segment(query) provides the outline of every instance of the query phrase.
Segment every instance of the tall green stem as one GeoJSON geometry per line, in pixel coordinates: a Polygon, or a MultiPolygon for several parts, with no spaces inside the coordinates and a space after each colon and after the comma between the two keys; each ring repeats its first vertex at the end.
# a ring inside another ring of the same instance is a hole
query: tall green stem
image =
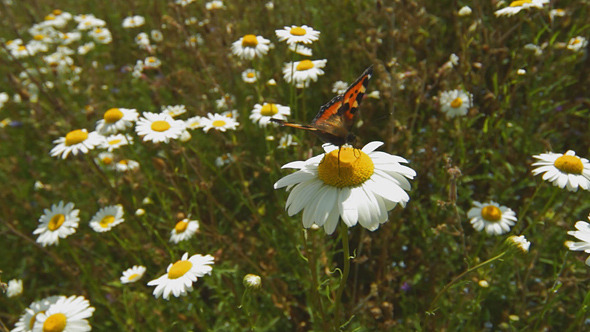
{"type": "Polygon", "coordinates": [[[340,327],[340,321],[341,301],[342,295],[346,285],[350,270],[350,256],[349,249],[348,226],[343,222],[339,222],[340,229],[344,262],[343,272],[341,278],[339,288],[338,288],[335,300],[335,307],[334,318],[333,323],[337,326],[333,326],[333,331],[338,331],[340,327]]]}

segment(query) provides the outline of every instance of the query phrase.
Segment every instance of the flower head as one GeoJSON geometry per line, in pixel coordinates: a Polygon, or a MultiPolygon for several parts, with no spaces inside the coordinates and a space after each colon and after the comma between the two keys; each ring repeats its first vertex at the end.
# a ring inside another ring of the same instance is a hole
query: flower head
{"type": "Polygon", "coordinates": [[[287,116],[291,114],[289,107],[278,104],[272,103],[264,103],[262,104],[255,104],[254,108],[250,114],[250,118],[254,123],[258,123],[259,127],[266,127],[270,123],[272,118],[286,120],[287,116]]]}
{"type": "Polygon", "coordinates": [[[242,74],[242,78],[244,82],[249,83],[251,84],[256,82],[257,81],[260,74],[259,73],[259,72],[253,69],[246,69],[242,74]]]}
{"type": "Polygon", "coordinates": [[[233,54],[241,58],[241,59],[250,60],[254,59],[256,57],[260,57],[268,53],[270,46],[270,41],[264,37],[258,36],[252,34],[248,34],[233,43],[231,48],[233,54]]]}
{"type": "Polygon", "coordinates": [[[168,143],[172,139],[178,139],[185,129],[185,123],[181,120],[175,120],[169,115],[161,113],[159,114],[148,112],[143,112],[142,117],[137,122],[136,127],[136,131],[139,136],[143,136],[143,141],[151,141],[155,143],[163,142],[168,143]]]}
{"type": "Polygon", "coordinates": [[[110,108],[104,113],[103,118],[97,122],[96,127],[96,131],[101,134],[104,135],[114,134],[127,128],[131,127],[135,121],[137,121],[139,115],[136,109],[116,108],[110,108]]]}
{"type": "Polygon", "coordinates": [[[283,78],[289,83],[293,82],[299,87],[304,87],[308,86],[311,81],[317,81],[319,76],[324,74],[323,69],[328,61],[324,59],[322,60],[304,60],[296,62],[286,63],[283,69],[283,78]]]}
{"type": "Polygon", "coordinates": [[[234,118],[222,115],[223,114],[216,114],[208,113],[207,118],[202,118],[203,122],[203,128],[204,132],[208,132],[211,129],[213,129],[224,132],[229,129],[230,130],[235,130],[239,124],[234,118]]]}
{"type": "Polygon", "coordinates": [[[261,286],[261,277],[257,275],[253,274],[248,274],[244,276],[243,281],[244,286],[245,286],[250,289],[259,289],[261,286]]]}
{"type": "Polygon", "coordinates": [[[176,244],[182,241],[190,239],[198,231],[200,224],[199,226],[199,221],[195,220],[184,219],[178,222],[177,222],[174,228],[171,232],[170,241],[176,244]]]}
{"type": "Polygon", "coordinates": [[[198,254],[188,257],[188,253],[185,253],[180,260],[168,266],[167,273],[158,278],[147,283],[148,286],[156,286],[153,293],[156,298],[161,296],[168,301],[170,294],[173,294],[175,297],[184,296],[193,289],[192,285],[198,278],[211,273],[214,259],[211,255],[202,255],[198,254]]]}
{"type": "Polygon", "coordinates": [[[51,156],[54,157],[60,156],[63,160],[67,158],[69,154],[76,155],[80,153],[86,154],[97,146],[101,144],[104,138],[96,132],[89,132],[85,129],[72,130],[63,137],[62,137],[53,141],[55,145],[50,152],[51,156]]]}
{"type": "Polygon", "coordinates": [[[104,149],[106,149],[110,152],[121,147],[125,145],[132,144],[133,140],[132,136],[124,134],[114,134],[116,135],[112,135],[105,137],[100,147],[104,149]]]}
{"type": "Polygon", "coordinates": [[[125,18],[122,23],[123,28],[133,28],[142,26],[145,22],[145,18],[141,16],[137,15],[133,16],[130,16],[125,18]]]}
{"type": "Polygon", "coordinates": [[[327,234],[333,233],[340,218],[349,227],[359,224],[372,231],[388,220],[388,212],[398,204],[404,206],[410,199],[406,191],[410,191],[410,184],[408,180],[413,178],[416,174],[414,170],[401,164],[408,162],[403,158],[375,150],[384,143],[380,142],[371,142],[359,150],[346,145],[340,148],[329,144],[324,144],[325,154],[319,155],[304,161],[297,161],[286,164],[282,168],[295,168],[299,171],[286,176],[275,183],[275,189],[285,187],[291,191],[287,200],[286,208],[289,215],[293,215],[303,210],[303,227],[308,228],[315,224],[323,227],[327,234]]]}
{"type": "Polygon", "coordinates": [[[204,126],[204,122],[203,117],[199,116],[195,116],[185,120],[185,123],[186,129],[192,130],[194,129],[201,128],[204,126]]]}
{"type": "Polygon", "coordinates": [[[33,302],[26,308],[24,312],[19,319],[14,328],[11,332],[27,332],[32,331],[36,321],[38,315],[45,312],[55,303],[59,300],[66,297],[62,296],[51,296],[41,300],[33,302]]]}
{"type": "Polygon", "coordinates": [[[106,232],[111,230],[115,226],[123,222],[124,222],[123,214],[124,214],[122,205],[114,205],[101,208],[92,218],[90,221],[90,226],[94,231],[99,232],[106,232]]]}
{"type": "Polygon", "coordinates": [[[466,115],[470,107],[472,107],[472,101],[471,103],[472,95],[468,93],[461,90],[454,90],[442,92],[440,98],[441,110],[445,113],[448,118],[452,118],[456,116],[461,116],[466,115]]]}
{"type": "Polygon", "coordinates": [[[574,151],[568,150],[565,154],[553,153],[551,152],[533,156],[535,158],[540,160],[532,164],[532,166],[539,166],[531,171],[534,175],[538,175],[544,172],[542,179],[551,182],[555,186],[562,188],[566,187],[570,191],[576,191],[580,187],[585,190],[590,190],[590,164],[587,159],[576,156],[574,151]]]}
{"type": "Polygon", "coordinates": [[[517,220],[515,212],[509,208],[504,206],[500,206],[497,202],[491,201],[482,204],[481,202],[473,201],[474,206],[468,212],[468,218],[470,218],[470,222],[477,231],[481,231],[485,229],[485,232],[491,235],[500,235],[510,231],[510,227],[514,225],[517,220]]]}
{"type": "Polygon", "coordinates": [[[524,235],[516,236],[517,235],[513,235],[509,237],[508,236],[507,242],[511,245],[512,245],[524,253],[526,253],[529,251],[530,243],[526,238],[524,235]]]}
{"type": "Polygon", "coordinates": [[[508,7],[503,8],[494,12],[495,16],[511,16],[516,14],[524,9],[535,8],[542,8],[544,4],[549,3],[549,0],[517,0],[510,3],[508,7]]]}
{"type": "Polygon", "coordinates": [[[79,224],[79,209],[74,209],[74,205],[72,202],[65,204],[61,201],[57,204],[52,205],[50,209],[45,209],[43,214],[39,219],[39,225],[33,234],[40,234],[36,241],[43,246],[58,244],[60,238],[65,238],[75,232],[79,224]]]}
{"type": "Polygon", "coordinates": [[[291,27],[285,26],[283,29],[275,30],[277,36],[279,41],[284,41],[288,44],[293,44],[297,43],[310,44],[319,39],[320,32],[315,30],[311,27],[305,25],[299,26],[292,25],[291,27]]]}
{"type": "Polygon", "coordinates": [[[144,266],[134,265],[134,266],[128,269],[123,272],[121,277],[120,278],[121,283],[125,284],[129,283],[133,283],[141,279],[146,271],[146,267],[144,266]]]}
{"type": "Polygon", "coordinates": [[[6,291],[6,296],[10,298],[10,297],[14,297],[19,295],[22,294],[23,290],[23,281],[20,279],[13,279],[8,281],[8,285],[6,291]]]}
{"type": "Polygon", "coordinates": [[[581,36],[576,36],[578,37],[571,38],[568,42],[566,47],[570,50],[576,52],[583,51],[587,45],[588,44],[587,39],[581,36]]]}
{"type": "Polygon", "coordinates": [[[33,331],[41,331],[45,332],[50,331],[90,331],[91,327],[86,318],[91,317],[95,309],[94,307],[91,307],[89,301],[82,296],[72,296],[70,297],[61,297],[44,312],[40,312],[37,316],[34,324],[33,331]]]}
{"type": "Polygon", "coordinates": [[[174,118],[182,114],[186,113],[187,110],[185,105],[168,105],[162,107],[162,111],[161,113],[167,114],[174,118]]]}
{"type": "MultiPolygon", "coordinates": [[[[573,251],[583,251],[590,254],[590,224],[584,221],[578,221],[575,225],[576,231],[568,231],[568,234],[573,236],[577,238],[581,242],[568,242],[568,248],[573,251]]],[[[590,256],[586,259],[585,263],[590,266],[590,256]]],[[[590,214],[587,218],[590,219],[590,214]]]]}

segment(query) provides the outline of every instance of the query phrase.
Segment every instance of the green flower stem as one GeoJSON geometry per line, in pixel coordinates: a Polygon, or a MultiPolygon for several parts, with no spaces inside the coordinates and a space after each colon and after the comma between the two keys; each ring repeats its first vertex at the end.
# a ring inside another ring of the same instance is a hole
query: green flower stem
{"type": "Polygon", "coordinates": [[[340,230],[342,242],[342,247],[344,259],[344,265],[343,272],[341,278],[339,287],[336,294],[335,303],[334,319],[333,321],[336,326],[332,326],[334,331],[338,331],[340,328],[339,324],[340,320],[341,302],[342,294],[346,285],[350,270],[350,259],[349,246],[348,229],[347,225],[343,222],[339,222],[340,226],[340,230]]]}
{"type": "Polygon", "coordinates": [[[449,288],[466,275],[470,273],[501,258],[509,251],[505,251],[496,256],[468,269],[454,278],[453,280],[446,285],[444,287],[437,295],[431,303],[429,311],[433,311],[436,304],[441,295],[445,293],[449,288]]]}
{"type": "MultiPolygon", "coordinates": [[[[319,321],[323,326],[322,330],[327,330],[327,321],[326,317],[323,303],[320,295],[319,286],[319,282],[317,270],[317,246],[315,232],[311,231],[312,242],[312,246],[307,246],[307,242],[305,239],[304,243],[306,246],[306,252],[309,257],[306,261],[307,261],[312,277],[312,289],[310,293],[310,296],[312,300],[312,304],[315,308],[311,312],[312,318],[317,309],[319,313],[319,317],[314,317],[314,321],[319,321]]],[[[306,234],[311,234],[304,230],[304,234],[303,238],[307,239],[306,234]]]]}

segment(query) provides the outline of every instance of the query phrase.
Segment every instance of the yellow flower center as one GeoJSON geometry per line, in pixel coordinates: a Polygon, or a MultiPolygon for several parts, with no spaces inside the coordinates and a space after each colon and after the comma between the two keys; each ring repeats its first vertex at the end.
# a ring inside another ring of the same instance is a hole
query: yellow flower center
{"type": "Polygon", "coordinates": [[[102,163],[108,165],[110,165],[113,161],[114,160],[110,157],[106,157],[102,158],[102,163]]]}
{"type": "Polygon", "coordinates": [[[455,98],[450,104],[450,106],[453,108],[457,108],[461,106],[462,104],[463,103],[461,98],[459,97],[455,98]]]}
{"type": "Polygon", "coordinates": [[[65,144],[66,146],[70,146],[81,143],[81,142],[85,141],[88,137],[88,135],[87,131],[82,130],[78,129],[80,130],[75,130],[70,132],[66,134],[65,144]]]}
{"type": "Polygon", "coordinates": [[[302,36],[306,34],[306,30],[300,27],[294,27],[290,29],[290,34],[296,36],[302,36]]]}
{"type": "Polygon", "coordinates": [[[262,107],[260,111],[261,115],[266,116],[272,116],[278,113],[278,109],[276,105],[272,103],[265,103],[262,107]]]}
{"type": "Polygon", "coordinates": [[[103,217],[99,223],[99,224],[102,228],[106,228],[115,221],[115,217],[111,215],[106,215],[108,216],[103,217]]]}
{"type": "Polygon", "coordinates": [[[128,277],[129,280],[132,281],[133,281],[139,277],[139,274],[135,273],[137,274],[133,274],[128,277]]]}
{"type": "Polygon", "coordinates": [[[62,313],[57,313],[48,317],[45,321],[43,325],[43,332],[60,332],[64,330],[66,326],[67,319],[66,316],[62,313]]]}
{"type": "Polygon", "coordinates": [[[128,160],[124,159],[125,160],[120,160],[118,163],[122,165],[126,165],[128,164],[128,160]]]}
{"type": "Polygon", "coordinates": [[[186,230],[188,226],[188,222],[184,221],[180,221],[175,225],[175,229],[176,233],[182,233],[186,230]]]}
{"type": "Polygon", "coordinates": [[[519,7],[527,3],[532,3],[532,0],[519,0],[511,2],[509,6],[512,7],[519,7]]]}
{"type": "Polygon", "coordinates": [[[318,178],[322,180],[325,184],[339,188],[359,186],[372,176],[374,169],[374,165],[372,159],[365,153],[360,150],[349,147],[342,147],[342,148],[334,150],[324,156],[318,167],[318,178]]]}
{"type": "Polygon", "coordinates": [[[58,9],[55,9],[52,11],[53,15],[57,15],[55,16],[62,14],[62,11],[58,9]]]}
{"type": "Polygon", "coordinates": [[[166,121],[160,120],[156,120],[158,121],[154,121],[151,125],[151,129],[158,132],[163,132],[167,130],[171,127],[169,123],[166,121]]]}
{"type": "Polygon", "coordinates": [[[148,57],[147,60],[148,62],[152,63],[156,62],[156,58],[152,57],[148,57]]]}
{"type": "Polygon", "coordinates": [[[124,115],[122,111],[117,108],[112,108],[108,110],[107,110],[104,115],[104,121],[107,123],[114,123],[118,121],[123,118],[124,115]]]}
{"type": "Polygon", "coordinates": [[[216,120],[212,122],[212,125],[215,127],[222,127],[226,125],[226,122],[222,120],[216,120]]]}
{"type": "Polygon", "coordinates": [[[577,38],[573,40],[571,44],[571,45],[575,45],[581,43],[581,40],[577,38]]]}
{"type": "Polygon", "coordinates": [[[43,40],[45,38],[44,35],[40,34],[38,34],[33,37],[35,40],[43,40]]]}
{"type": "Polygon", "coordinates": [[[42,313],[45,313],[45,311],[39,311],[41,312],[37,312],[36,314],[32,316],[29,322],[29,330],[32,331],[38,315],[42,313]]]}
{"type": "Polygon", "coordinates": [[[97,34],[102,33],[102,29],[100,28],[95,28],[94,30],[94,34],[95,33],[97,34]]]}
{"type": "Polygon", "coordinates": [[[55,19],[55,16],[54,16],[50,14],[51,15],[47,15],[45,18],[46,21],[50,21],[55,19]]]}
{"type": "Polygon", "coordinates": [[[298,71],[301,71],[308,70],[314,67],[314,65],[312,61],[308,60],[301,60],[296,67],[297,72],[298,71]]]}
{"type": "Polygon", "coordinates": [[[255,73],[251,72],[249,72],[246,74],[247,78],[253,78],[255,77],[255,73]]]}
{"type": "Polygon", "coordinates": [[[582,162],[579,157],[568,155],[563,155],[555,160],[554,165],[558,169],[563,172],[573,174],[582,174],[584,167],[582,162]]]}
{"type": "Polygon", "coordinates": [[[495,222],[499,221],[501,219],[502,215],[501,210],[497,207],[492,205],[488,205],[488,206],[483,207],[481,211],[481,215],[486,221],[495,222]]]}
{"type": "Polygon", "coordinates": [[[58,229],[65,221],[65,216],[62,214],[55,214],[50,220],[48,224],[48,228],[50,231],[54,231],[58,229]]]}
{"type": "Polygon", "coordinates": [[[168,278],[171,279],[176,279],[183,276],[183,275],[191,269],[193,265],[190,261],[186,260],[180,260],[173,264],[168,273],[168,278]]]}
{"type": "Polygon", "coordinates": [[[26,50],[26,46],[22,45],[18,47],[19,52],[20,51],[22,51],[26,50]]]}
{"type": "Polygon", "coordinates": [[[111,145],[115,145],[120,143],[121,142],[123,141],[120,139],[114,139],[108,142],[110,146],[111,145]]]}
{"type": "Polygon", "coordinates": [[[242,46],[245,47],[255,47],[258,45],[258,41],[256,36],[252,34],[247,34],[249,35],[245,35],[242,39],[242,46]]]}

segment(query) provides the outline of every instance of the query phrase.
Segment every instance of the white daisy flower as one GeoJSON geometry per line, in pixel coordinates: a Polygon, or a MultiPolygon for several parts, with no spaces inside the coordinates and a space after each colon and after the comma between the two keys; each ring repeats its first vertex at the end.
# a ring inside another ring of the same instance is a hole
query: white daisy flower
{"type": "Polygon", "coordinates": [[[464,6],[458,10],[458,15],[464,17],[462,16],[467,16],[471,15],[472,11],[472,9],[468,6],[464,6]]]}
{"type": "Polygon", "coordinates": [[[319,76],[324,74],[323,69],[328,61],[324,59],[322,60],[304,60],[296,62],[286,63],[283,69],[283,76],[285,80],[289,83],[293,82],[300,85],[304,86],[308,86],[310,81],[317,81],[319,76]]]}
{"type": "Polygon", "coordinates": [[[114,169],[115,165],[114,164],[114,155],[110,152],[102,152],[100,153],[99,153],[96,159],[97,163],[102,166],[108,169],[114,169]]]}
{"type": "Polygon", "coordinates": [[[242,78],[244,82],[249,83],[254,83],[258,80],[259,74],[259,72],[253,69],[246,69],[242,74],[242,78]]]}
{"type": "Polygon", "coordinates": [[[124,271],[123,272],[121,277],[120,278],[121,283],[125,284],[129,283],[133,283],[141,279],[146,271],[146,267],[144,266],[134,265],[134,266],[124,271]]]}
{"type": "Polygon", "coordinates": [[[509,208],[504,206],[500,206],[497,202],[491,201],[482,204],[481,202],[473,201],[474,206],[468,212],[468,218],[470,218],[470,222],[477,231],[481,231],[485,229],[485,232],[491,235],[500,235],[510,231],[510,227],[514,225],[517,220],[515,212],[509,208]]]}
{"type": "Polygon", "coordinates": [[[112,40],[112,35],[110,31],[106,28],[97,28],[99,27],[92,29],[90,33],[89,31],[89,36],[90,36],[97,42],[103,44],[109,44],[112,40]]]}
{"type": "Polygon", "coordinates": [[[160,67],[161,65],[161,61],[156,57],[154,56],[150,56],[145,58],[143,68],[146,69],[156,69],[160,67]]]}
{"type": "Polygon", "coordinates": [[[145,18],[141,16],[137,15],[133,16],[130,16],[125,18],[122,23],[122,27],[125,28],[133,28],[142,26],[145,22],[145,18]]]}
{"type": "Polygon", "coordinates": [[[243,281],[244,286],[251,289],[259,289],[261,286],[261,277],[257,275],[253,274],[248,274],[244,276],[243,281]]]}
{"type": "MultiPolygon", "coordinates": [[[[287,116],[291,114],[289,107],[278,104],[272,103],[266,103],[262,104],[255,104],[253,110],[251,111],[250,118],[252,122],[256,123],[261,127],[266,127],[270,123],[272,118],[283,120],[287,120],[287,116]]],[[[276,123],[271,123],[276,126],[276,123]]]]}
{"type": "Polygon", "coordinates": [[[91,327],[87,319],[91,317],[95,309],[94,307],[91,307],[89,301],[82,296],[72,296],[68,298],[64,297],[60,298],[44,312],[38,314],[33,328],[33,332],[61,331],[82,332],[91,331],[91,327]]]}
{"type": "Polygon", "coordinates": [[[452,118],[458,116],[462,116],[466,115],[468,111],[472,106],[472,95],[468,93],[461,90],[453,90],[449,91],[441,92],[440,99],[441,111],[446,114],[447,118],[452,118]]]}
{"type": "Polygon", "coordinates": [[[566,11],[563,9],[553,9],[549,11],[550,20],[552,21],[557,17],[563,17],[566,15],[566,11]]]}
{"type": "Polygon", "coordinates": [[[132,160],[128,159],[122,159],[115,164],[115,170],[119,172],[123,172],[134,171],[138,169],[140,165],[137,161],[132,160]]]}
{"type": "MultiPolygon", "coordinates": [[[[566,244],[570,250],[575,251],[583,251],[590,254],[590,224],[584,221],[578,221],[575,225],[576,231],[568,231],[568,234],[573,236],[582,242],[576,242],[570,241],[566,242],[566,244]]],[[[590,266],[590,256],[586,259],[585,263],[590,266]]],[[[588,217],[590,221],[590,214],[588,217]]]]}
{"type": "Polygon", "coordinates": [[[260,36],[256,36],[252,34],[248,34],[233,43],[231,49],[233,54],[241,58],[241,59],[250,60],[254,59],[256,57],[260,57],[268,53],[270,46],[270,41],[260,36]]]}
{"type": "Polygon", "coordinates": [[[143,141],[151,141],[155,143],[163,142],[168,143],[172,139],[178,139],[186,128],[183,120],[175,120],[170,116],[166,114],[160,114],[148,112],[144,112],[141,117],[137,122],[136,127],[136,131],[139,136],[143,136],[143,141]]]}
{"type": "Polygon", "coordinates": [[[168,105],[166,106],[162,106],[161,113],[167,114],[174,118],[182,114],[186,113],[187,110],[185,105],[168,105]]]}
{"type": "Polygon", "coordinates": [[[167,300],[172,293],[175,297],[184,296],[193,289],[192,285],[198,278],[211,273],[212,269],[211,265],[214,263],[214,258],[210,255],[203,256],[199,254],[194,255],[188,258],[188,253],[185,253],[180,260],[168,266],[167,273],[158,278],[147,283],[148,286],[156,286],[153,293],[156,298],[162,297],[167,300]]]}
{"type": "Polygon", "coordinates": [[[289,44],[288,49],[293,52],[304,56],[308,56],[309,57],[313,55],[313,53],[312,49],[307,47],[300,44],[289,44]]]}
{"type": "Polygon", "coordinates": [[[103,20],[98,18],[91,14],[86,14],[88,15],[78,15],[74,17],[74,21],[78,22],[77,30],[82,30],[80,31],[88,30],[96,28],[104,27],[107,23],[103,20]]]}
{"type": "Polygon", "coordinates": [[[81,55],[84,55],[88,53],[95,48],[95,46],[94,42],[88,42],[82,45],[77,48],[77,53],[81,55]]]}
{"type": "Polygon", "coordinates": [[[59,244],[59,238],[65,238],[75,232],[78,226],[80,218],[78,217],[79,213],[79,209],[74,209],[74,204],[70,202],[64,205],[63,201],[61,201],[57,204],[53,204],[50,209],[44,209],[44,214],[39,219],[39,225],[33,234],[40,234],[36,241],[43,246],[59,244]]]}
{"type": "Polygon", "coordinates": [[[205,5],[206,9],[210,11],[215,10],[225,9],[226,8],[222,1],[218,0],[212,0],[214,1],[207,2],[205,5]]]}
{"type": "Polygon", "coordinates": [[[590,164],[587,159],[576,156],[574,151],[568,150],[565,154],[553,153],[551,152],[533,156],[541,161],[533,163],[532,166],[539,166],[532,170],[533,175],[537,175],[544,173],[542,179],[546,180],[563,189],[565,187],[570,191],[576,191],[580,187],[585,190],[590,190],[590,164]]]}
{"type": "Polygon", "coordinates": [[[202,128],[204,125],[203,117],[199,116],[195,116],[185,120],[186,129],[193,129],[202,128]]]}
{"type": "Polygon", "coordinates": [[[290,146],[295,146],[299,144],[293,140],[293,136],[291,134],[287,134],[287,135],[281,137],[279,141],[279,144],[278,148],[281,149],[285,149],[290,146]]]}
{"type": "Polygon", "coordinates": [[[55,145],[50,152],[51,157],[61,157],[62,159],[66,159],[70,153],[74,155],[81,153],[85,154],[103,142],[104,137],[93,131],[89,133],[86,129],[79,129],[68,132],[65,137],[62,137],[53,141],[55,145]]]}
{"type": "Polygon", "coordinates": [[[132,136],[124,134],[114,134],[116,135],[111,135],[106,137],[100,147],[104,149],[106,149],[110,152],[121,147],[125,145],[133,144],[133,140],[132,136]]]}
{"type": "Polygon", "coordinates": [[[183,241],[190,239],[198,230],[200,226],[198,221],[196,220],[183,219],[176,224],[174,228],[171,232],[170,241],[176,244],[183,241]]]}
{"type": "Polygon", "coordinates": [[[519,12],[524,9],[533,8],[542,8],[544,4],[549,3],[549,0],[518,0],[516,1],[512,1],[509,6],[496,11],[494,13],[496,17],[503,16],[511,16],[519,12]]]}
{"type": "Polygon", "coordinates": [[[156,42],[160,42],[163,41],[164,37],[161,31],[159,30],[151,30],[150,33],[151,38],[156,42]]]}
{"type": "Polygon", "coordinates": [[[578,52],[582,50],[586,47],[588,42],[585,38],[581,36],[576,36],[578,37],[571,38],[567,44],[566,48],[575,52],[578,52]]]}
{"type": "Polygon", "coordinates": [[[32,331],[36,321],[39,314],[45,312],[55,303],[59,300],[66,297],[62,296],[51,296],[41,300],[33,302],[26,308],[24,312],[20,317],[14,328],[10,332],[28,332],[32,331]]]}
{"type": "Polygon", "coordinates": [[[208,132],[211,128],[217,130],[224,132],[229,129],[230,130],[235,130],[239,124],[236,120],[230,117],[224,116],[220,114],[216,114],[208,113],[207,117],[202,118],[203,122],[203,128],[204,132],[208,132]]]}
{"type": "Polygon", "coordinates": [[[286,41],[287,44],[293,44],[297,43],[310,44],[319,39],[320,31],[317,31],[310,27],[305,25],[299,26],[292,25],[291,27],[285,26],[283,29],[275,30],[277,36],[279,41],[286,41]]]}
{"type": "Polygon", "coordinates": [[[89,224],[92,229],[97,232],[105,232],[109,231],[114,227],[119,224],[124,222],[123,214],[124,214],[122,205],[114,205],[112,206],[107,206],[100,209],[91,219],[89,224]]]}
{"type": "Polygon", "coordinates": [[[8,281],[7,285],[6,294],[7,297],[14,297],[19,295],[22,294],[23,290],[23,281],[20,279],[13,279],[8,281]]]}
{"type": "Polygon", "coordinates": [[[294,168],[300,170],[284,177],[275,183],[274,189],[285,187],[291,191],[286,203],[287,212],[291,216],[303,210],[303,227],[308,228],[315,224],[323,227],[327,234],[333,233],[340,218],[350,228],[358,223],[371,231],[378,229],[380,225],[388,220],[388,212],[398,204],[405,206],[410,198],[406,192],[411,188],[408,179],[412,179],[417,173],[401,163],[408,163],[404,158],[375,150],[383,144],[382,142],[371,142],[359,150],[346,145],[340,148],[329,144],[323,144],[325,154],[319,155],[304,161],[297,161],[286,164],[282,168],[294,168]]]}
{"type": "Polygon", "coordinates": [[[141,32],[136,35],[135,40],[136,45],[137,45],[142,49],[148,49],[150,46],[150,42],[148,34],[144,32],[141,32]]]}
{"type": "Polygon", "coordinates": [[[332,88],[332,92],[338,95],[345,93],[348,88],[348,83],[339,80],[334,83],[332,88]]]}
{"type": "Polygon", "coordinates": [[[187,37],[189,38],[185,41],[185,45],[192,47],[200,46],[204,44],[204,40],[200,34],[198,32],[197,34],[187,37]]]}
{"type": "Polygon", "coordinates": [[[137,121],[139,115],[136,109],[118,108],[110,108],[104,113],[103,118],[97,122],[95,130],[102,135],[107,135],[116,133],[132,126],[133,122],[137,121]]]}
{"type": "Polygon", "coordinates": [[[529,251],[530,243],[526,238],[524,235],[516,236],[517,235],[513,235],[509,237],[508,236],[507,242],[514,246],[523,252],[526,253],[529,251]]]}
{"type": "Polygon", "coordinates": [[[226,153],[216,158],[215,163],[216,166],[218,167],[222,167],[231,163],[235,161],[235,160],[232,154],[230,153],[226,153]]]}

